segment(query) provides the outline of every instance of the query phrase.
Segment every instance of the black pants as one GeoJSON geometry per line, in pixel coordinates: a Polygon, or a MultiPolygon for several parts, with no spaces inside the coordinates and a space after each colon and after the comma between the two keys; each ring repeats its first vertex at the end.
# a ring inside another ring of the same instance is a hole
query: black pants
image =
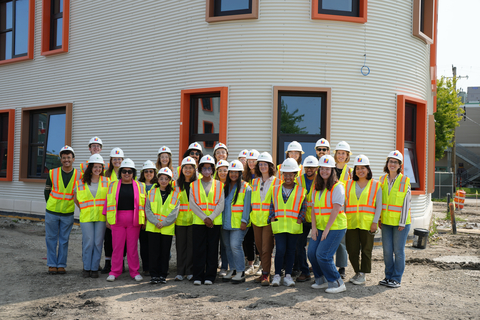
{"type": "Polygon", "coordinates": [[[193,253],[192,226],[180,226],[176,225],[175,228],[176,245],[177,261],[177,275],[192,275],[193,253]]]}
{"type": "Polygon", "coordinates": [[[297,242],[295,256],[295,262],[292,270],[297,270],[302,272],[305,276],[310,274],[307,258],[306,248],[308,235],[310,231],[311,227],[311,223],[305,222],[303,224],[303,233],[299,235],[297,242]]]}
{"type": "Polygon", "coordinates": [[[253,228],[249,228],[244,238],[243,245],[243,249],[248,261],[252,261],[255,260],[256,249],[255,245],[253,228]]]}
{"type": "Polygon", "coordinates": [[[148,237],[149,232],[148,232],[141,228],[139,236],[140,248],[140,256],[142,261],[143,271],[149,271],[149,235],[148,237]]]}
{"type": "Polygon", "coordinates": [[[169,235],[164,235],[160,233],[150,232],[146,232],[148,237],[149,246],[150,266],[150,273],[151,277],[162,277],[166,278],[168,274],[170,254],[171,247],[172,241],[173,236],[169,235]]]}
{"type": "Polygon", "coordinates": [[[193,225],[193,230],[192,234],[193,242],[193,280],[196,281],[198,280],[203,282],[206,280],[215,281],[217,269],[219,240],[221,227],[220,225],[214,225],[213,228],[209,228],[204,225],[193,225]]]}
{"type": "MultiPolygon", "coordinates": [[[[110,228],[106,228],[104,238],[104,246],[105,258],[111,258],[112,256],[113,249],[112,240],[112,235],[111,230],[110,228]]],[[[125,245],[124,254],[124,258],[126,255],[126,248],[127,246],[125,245]]]]}

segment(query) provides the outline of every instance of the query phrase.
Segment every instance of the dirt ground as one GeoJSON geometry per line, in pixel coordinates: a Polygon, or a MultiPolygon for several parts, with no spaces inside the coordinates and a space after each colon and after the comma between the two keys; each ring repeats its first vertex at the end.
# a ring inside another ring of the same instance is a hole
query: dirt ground
{"type": "MultiPolygon", "coordinates": [[[[294,288],[280,287],[262,287],[253,283],[253,276],[249,277],[246,283],[235,285],[218,281],[212,286],[194,286],[190,281],[174,282],[175,265],[171,266],[167,285],[150,285],[146,276],[143,282],[134,282],[126,272],[113,283],[105,282],[106,274],[97,279],[81,278],[81,229],[75,226],[71,235],[67,271],[67,275],[47,275],[46,261],[45,232],[43,223],[0,217],[0,319],[29,319],[33,318],[66,319],[169,319],[252,319],[269,318],[282,319],[305,318],[342,319],[384,319],[388,318],[409,319],[480,319],[480,234],[435,234],[425,250],[417,249],[408,244],[406,248],[407,263],[401,288],[392,289],[377,285],[384,276],[383,271],[384,266],[381,247],[375,247],[373,255],[373,269],[365,285],[357,286],[348,283],[346,292],[339,294],[327,294],[323,290],[310,289],[311,282],[297,283],[294,288]]],[[[457,215],[462,223],[480,226],[480,208],[468,204],[464,211],[457,215]]],[[[434,207],[434,219],[439,226],[449,225],[444,222],[446,203],[436,203],[434,207]]],[[[353,270],[350,265],[347,269],[347,279],[353,276],[353,270]]]]}

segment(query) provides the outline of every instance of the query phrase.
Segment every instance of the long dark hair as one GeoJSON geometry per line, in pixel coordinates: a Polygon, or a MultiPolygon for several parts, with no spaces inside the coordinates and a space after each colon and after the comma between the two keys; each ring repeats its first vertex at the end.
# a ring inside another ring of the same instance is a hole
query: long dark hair
{"type": "Polygon", "coordinates": [[[159,154],[158,153],[156,165],[157,170],[160,170],[162,165],[160,159],[161,154],[165,153],[169,155],[169,161],[167,165],[168,168],[173,171],[172,162],[172,155],[166,152],[163,152],[159,154]]]}
{"type": "MultiPolygon", "coordinates": [[[[180,189],[182,192],[184,189],[184,185],[186,181],[186,178],[184,174],[183,173],[183,167],[185,166],[182,166],[180,170],[180,174],[178,178],[177,179],[177,185],[180,189]]],[[[197,180],[197,176],[195,171],[195,167],[192,165],[190,165],[194,167],[194,173],[190,182],[190,183],[197,180]]]]}
{"type": "MultiPolygon", "coordinates": [[[[276,168],[274,164],[267,162],[269,168],[268,173],[270,177],[275,175],[276,171],[276,168]]],[[[259,163],[258,160],[255,166],[255,176],[258,177],[262,177],[262,174],[259,168],[259,163]]]]}
{"type": "MultiPolygon", "coordinates": [[[[236,189],[234,198],[232,203],[235,204],[237,200],[239,191],[241,187],[242,183],[242,173],[240,170],[239,175],[239,176],[235,184],[236,185],[236,189]]],[[[229,175],[230,171],[227,175],[226,181],[224,186],[224,190],[225,198],[228,196],[229,192],[230,186],[232,182],[229,175]]]]}
{"type": "MultiPolygon", "coordinates": [[[[85,184],[86,183],[89,185],[91,185],[92,171],[94,164],[95,163],[89,163],[86,170],[85,171],[82,178],[82,182],[85,184]]],[[[103,176],[104,174],[104,165],[102,165],[102,170],[100,174],[100,176],[103,176]]]]}
{"type": "MultiPolygon", "coordinates": [[[[248,183],[250,183],[253,177],[252,176],[251,170],[248,165],[248,159],[244,169],[243,174],[243,180],[247,182],[248,183]]],[[[256,170],[258,162],[257,162],[255,166],[255,173],[256,175],[256,170]]]]}
{"type": "MultiPolygon", "coordinates": [[[[111,177],[112,173],[114,169],[114,166],[112,161],[112,157],[111,157],[109,162],[109,166],[105,173],[106,178],[107,177],[111,177]]],[[[120,173],[119,171],[119,175],[120,177],[120,173]]],[[[124,159],[123,157],[122,160],[124,159]]]]}
{"type": "MultiPolygon", "coordinates": [[[[141,170],[141,172],[140,177],[138,181],[141,182],[146,183],[146,179],[145,177],[144,170],[141,170]]],[[[154,176],[151,181],[152,186],[153,185],[157,183],[158,181],[157,173],[155,169],[155,171],[154,176]]]]}
{"type": "Polygon", "coordinates": [[[333,187],[338,180],[337,176],[334,170],[336,168],[331,168],[331,173],[329,178],[328,178],[326,184],[320,173],[320,169],[321,167],[318,168],[315,180],[315,190],[322,191],[326,188],[327,188],[327,190],[331,191],[333,187]]]}
{"type": "MultiPolygon", "coordinates": [[[[373,174],[371,170],[369,165],[366,165],[368,166],[364,166],[368,169],[367,180],[371,180],[373,176],[373,174]]],[[[356,167],[355,165],[353,172],[353,180],[358,182],[359,178],[356,173],[356,167]]]]}
{"type": "Polygon", "coordinates": [[[212,179],[214,176],[216,171],[215,167],[216,166],[210,163],[203,163],[198,166],[198,171],[200,174],[205,164],[209,164],[212,168],[212,179]]]}

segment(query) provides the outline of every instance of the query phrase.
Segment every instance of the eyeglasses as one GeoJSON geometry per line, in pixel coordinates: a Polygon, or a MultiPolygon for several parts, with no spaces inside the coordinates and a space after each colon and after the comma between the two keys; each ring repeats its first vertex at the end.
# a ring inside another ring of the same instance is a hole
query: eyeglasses
{"type": "Polygon", "coordinates": [[[122,174],[133,174],[133,170],[122,170],[122,174]]]}
{"type": "Polygon", "coordinates": [[[199,156],[200,156],[200,152],[194,151],[192,151],[191,150],[190,155],[199,156]]]}
{"type": "Polygon", "coordinates": [[[154,173],[156,172],[152,169],[148,169],[144,170],[144,173],[146,174],[149,173],[147,174],[154,173]]]}
{"type": "Polygon", "coordinates": [[[397,161],[395,160],[389,160],[388,163],[391,164],[401,164],[397,161]]]}
{"type": "Polygon", "coordinates": [[[324,151],[324,152],[329,150],[327,149],[329,148],[316,148],[317,151],[324,151]]]}
{"type": "Polygon", "coordinates": [[[214,170],[210,167],[203,167],[202,170],[202,172],[206,171],[204,172],[208,171],[212,171],[214,170]]]}

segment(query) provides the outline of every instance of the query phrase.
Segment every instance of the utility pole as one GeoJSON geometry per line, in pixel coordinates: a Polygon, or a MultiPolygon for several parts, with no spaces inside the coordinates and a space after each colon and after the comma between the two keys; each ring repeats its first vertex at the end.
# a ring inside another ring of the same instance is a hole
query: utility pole
{"type": "MultiPolygon", "coordinates": [[[[453,194],[455,194],[456,190],[457,183],[456,178],[456,127],[454,127],[453,140],[452,153],[451,162],[453,177],[453,183],[454,185],[453,194]]],[[[452,69],[454,85],[455,95],[457,94],[456,89],[456,69],[457,68],[452,65],[452,69]]]]}

